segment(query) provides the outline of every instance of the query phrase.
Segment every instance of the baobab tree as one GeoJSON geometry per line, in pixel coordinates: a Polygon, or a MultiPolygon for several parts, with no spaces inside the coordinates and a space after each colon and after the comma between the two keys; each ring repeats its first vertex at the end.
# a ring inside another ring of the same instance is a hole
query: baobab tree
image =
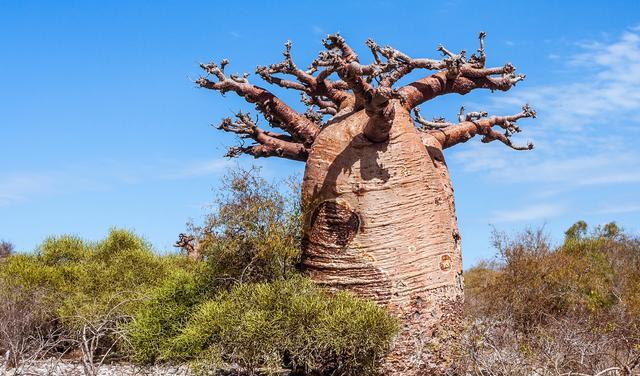
{"type": "Polygon", "coordinates": [[[402,329],[384,365],[385,373],[408,375],[434,372],[445,366],[449,340],[455,337],[463,296],[461,248],[454,205],[453,189],[442,151],[480,135],[483,143],[498,141],[515,150],[530,150],[534,145],[516,146],[510,137],[521,130],[515,123],[521,118],[535,117],[535,112],[526,104],[519,113],[509,116],[490,116],[485,112],[465,112],[462,107],[456,122],[448,122],[442,118],[424,119],[418,105],[446,94],[466,94],[475,89],[507,91],[526,76],[516,74],[512,63],[490,68],[485,65],[484,33],[480,33],[478,51],[467,58],[465,51],[456,54],[441,46],[437,48],[443,55],[440,59],[414,58],[390,46],[382,47],[372,40],[365,42],[373,56],[371,64],[364,64],[340,34],[330,35],[322,41],[325,48],[305,71],[296,65],[291,54],[291,41],[285,44],[284,60],[280,63],[257,67],[256,74],[269,84],[300,92],[307,111],[297,112],[269,91],[248,81],[249,74],[225,74],[228,60],[200,65],[207,75],[196,80],[199,87],[225,92],[234,92],[256,106],[270,128],[260,127],[257,119],[248,113],[238,112],[234,119],[225,118],[218,128],[239,135],[242,143],[229,149],[228,156],[281,157],[306,163],[301,195],[305,215],[302,267],[317,284],[334,289],[346,289],[386,307],[402,321],[402,329]],[[393,87],[401,78],[417,69],[433,71],[430,75],[400,87],[393,87]]]}

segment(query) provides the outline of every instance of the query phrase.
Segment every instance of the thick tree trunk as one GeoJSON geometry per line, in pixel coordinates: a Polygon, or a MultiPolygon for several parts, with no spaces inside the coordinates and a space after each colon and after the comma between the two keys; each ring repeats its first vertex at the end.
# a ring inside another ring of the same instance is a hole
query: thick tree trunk
{"type": "Polygon", "coordinates": [[[384,362],[385,373],[389,375],[413,375],[432,374],[447,366],[448,342],[455,336],[463,294],[460,241],[455,214],[452,188],[440,145],[434,138],[423,134],[416,129],[406,109],[394,100],[395,115],[387,141],[376,143],[370,141],[362,134],[369,120],[364,110],[335,118],[321,131],[309,153],[302,190],[302,198],[305,211],[305,245],[303,253],[303,267],[316,282],[329,288],[348,289],[361,296],[372,299],[399,317],[402,327],[391,353],[384,362]]]}
{"type": "Polygon", "coordinates": [[[449,93],[466,94],[476,89],[507,91],[525,78],[511,63],[487,68],[484,41],[486,34],[480,31],[478,52],[467,57],[464,51],[455,54],[441,45],[442,59],[414,58],[389,46],[382,47],[370,38],[366,43],[375,58],[372,64],[363,64],[356,53],[339,34],[328,35],[322,42],[325,48],[306,71],[297,67],[291,56],[291,42],[285,44],[284,61],[255,70],[265,81],[280,87],[300,91],[308,112],[298,113],[270,92],[249,82],[246,75],[226,75],[224,70],[228,60],[200,65],[209,75],[198,79],[199,86],[223,93],[233,91],[255,105],[271,126],[282,129],[285,134],[261,129],[250,115],[238,112],[236,122],[226,118],[219,128],[255,142],[231,148],[227,156],[246,154],[256,157],[275,156],[307,162],[301,197],[305,214],[305,238],[302,262],[309,275],[320,284],[330,288],[347,289],[377,302],[399,317],[403,327],[384,366],[387,375],[432,375],[444,372],[451,363],[460,320],[463,295],[460,243],[455,214],[453,192],[442,150],[481,134],[483,143],[498,141],[515,150],[531,150],[534,144],[520,145],[512,143],[511,136],[521,131],[516,120],[535,117],[535,111],[526,105],[515,115],[487,117],[487,112],[465,112],[461,106],[457,123],[448,123],[444,118],[424,119],[418,114],[420,104],[449,93]],[[393,85],[415,69],[426,69],[437,72],[395,89],[393,85]],[[421,130],[416,128],[409,114],[410,109],[414,111],[421,130]],[[289,75],[296,80],[284,79],[278,75],[289,75]],[[324,124],[324,115],[332,118],[324,124]]]}

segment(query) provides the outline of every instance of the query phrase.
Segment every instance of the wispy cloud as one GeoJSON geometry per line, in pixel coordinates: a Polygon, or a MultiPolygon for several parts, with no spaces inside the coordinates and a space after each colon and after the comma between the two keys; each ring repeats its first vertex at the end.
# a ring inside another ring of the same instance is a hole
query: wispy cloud
{"type": "Polygon", "coordinates": [[[628,204],[610,205],[602,208],[597,211],[597,213],[602,214],[624,214],[631,213],[640,212],[640,204],[632,203],[633,204],[628,204]]]}
{"type": "Polygon", "coordinates": [[[3,177],[0,181],[0,207],[7,206],[22,202],[26,200],[33,195],[51,193],[55,190],[55,177],[48,174],[33,174],[28,173],[24,174],[14,174],[3,177]]]}
{"type": "Polygon", "coordinates": [[[538,204],[525,207],[502,211],[495,211],[491,218],[491,222],[497,223],[514,222],[523,222],[546,219],[560,215],[564,212],[564,205],[548,204],[538,204]]]}
{"type": "Polygon", "coordinates": [[[492,179],[498,179],[503,183],[535,183],[537,187],[547,185],[548,189],[538,191],[548,195],[588,186],[622,184],[632,184],[640,182],[640,154],[635,140],[640,134],[640,78],[640,30],[632,30],[623,33],[613,41],[591,41],[579,43],[580,52],[565,58],[568,74],[559,76],[562,80],[552,84],[518,87],[504,97],[492,97],[489,108],[494,113],[507,113],[525,103],[531,103],[538,111],[538,119],[522,124],[525,134],[535,141],[536,149],[525,155],[514,155],[512,151],[505,148],[475,143],[460,151],[454,151],[451,160],[461,165],[467,172],[480,173],[492,179]]]}
{"type": "Polygon", "coordinates": [[[78,165],[70,166],[53,171],[31,171],[0,175],[0,207],[12,206],[31,201],[38,198],[75,192],[108,190],[116,187],[142,183],[152,181],[175,180],[189,179],[218,174],[222,172],[233,163],[229,160],[219,158],[202,161],[190,161],[160,160],[142,162],[138,164],[122,163],[115,161],[99,163],[99,166],[78,165]]]}
{"type": "Polygon", "coordinates": [[[228,159],[218,159],[220,158],[203,161],[199,161],[193,162],[176,171],[163,176],[163,178],[170,179],[178,179],[196,177],[205,176],[219,173],[223,171],[227,168],[233,165],[233,162],[228,159]]]}
{"type": "Polygon", "coordinates": [[[607,43],[599,41],[581,42],[582,51],[566,59],[569,68],[581,73],[582,79],[572,82],[533,87],[518,88],[509,97],[494,98],[494,104],[501,107],[533,103],[543,117],[545,127],[567,131],[578,131],[582,125],[603,122],[610,124],[611,114],[615,114],[619,121],[629,120],[625,115],[631,116],[635,120],[639,119],[637,111],[640,107],[640,90],[636,90],[640,84],[640,31],[626,31],[615,41],[607,43]]]}

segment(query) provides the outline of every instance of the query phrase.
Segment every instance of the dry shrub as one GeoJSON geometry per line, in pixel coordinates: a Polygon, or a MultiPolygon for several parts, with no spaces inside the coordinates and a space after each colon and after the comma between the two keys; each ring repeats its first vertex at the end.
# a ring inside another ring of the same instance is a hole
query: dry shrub
{"type": "Polygon", "coordinates": [[[0,278],[0,302],[0,351],[3,355],[3,368],[12,368],[19,374],[24,366],[35,360],[57,352],[57,348],[64,342],[63,329],[56,325],[55,319],[51,315],[51,310],[41,292],[37,291],[27,291],[10,283],[4,278],[0,278]]]}
{"type": "Polygon", "coordinates": [[[0,242],[0,259],[5,258],[9,256],[13,253],[14,248],[13,244],[4,240],[3,240],[1,241],[0,242]]]}
{"type": "Polygon", "coordinates": [[[542,230],[528,230],[513,238],[496,232],[493,240],[499,255],[498,262],[480,264],[465,273],[466,287],[467,330],[462,347],[460,369],[456,372],[483,375],[567,375],[571,373],[589,375],[629,375],[640,372],[640,283],[640,243],[638,239],[627,236],[613,223],[589,231],[586,223],[580,221],[567,230],[565,240],[560,246],[552,247],[542,230]]]}

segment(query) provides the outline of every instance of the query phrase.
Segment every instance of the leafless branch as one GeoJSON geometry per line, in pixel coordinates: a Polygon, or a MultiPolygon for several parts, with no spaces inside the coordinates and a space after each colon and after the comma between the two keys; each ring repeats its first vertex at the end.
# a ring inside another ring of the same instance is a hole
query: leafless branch
{"type": "Polygon", "coordinates": [[[428,131],[432,135],[439,141],[443,148],[447,148],[468,140],[478,134],[483,135],[482,142],[487,143],[497,140],[516,150],[530,150],[534,148],[532,142],[525,146],[520,146],[513,144],[510,138],[513,134],[521,132],[521,129],[517,126],[516,121],[523,118],[535,118],[536,112],[527,105],[524,105],[521,112],[510,116],[499,116],[487,117],[487,112],[476,112],[464,113],[464,107],[462,107],[459,116],[458,116],[460,123],[428,131]],[[504,133],[497,132],[492,129],[495,125],[504,129],[504,133]]]}
{"type": "Polygon", "coordinates": [[[256,108],[262,113],[269,123],[288,132],[293,136],[302,140],[305,145],[310,146],[314,141],[319,129],[316,125],[303,116],[297,113],[274,95],[265,89],[250,84],[246,79],[246,75],[241,77],[237,76],[226,77],[224,71],[224,67],[228,64],[228,60],[223,60],[218,67],[216,63],[202,64],[200,65],[208,74],[216,77],[218,81],[214,82],[204,77],[200,77],[196,82],[201,87],[219,91],[224,94],[225,92],[233,91],[244,98],[249,102],[256,104],[256,108]]]}
{"type": "Polygon", "coordinates": [[[247,146],[242,145],[231,148],[227,154],[230,157],[234,157],[240,154],[248,154],[254,156],[255,158],[271,156],[277,156],[289,159],[305,161],[308,155],[308,149],[301,143],[295,142],[289,135],[279,134],[261,129],[257,126],[255,122],[248,113],[237,112],[235,122],[230,118],[225,118],[218,128],[225,131],[237,134],[242,139],[250,138],[258,144],[247,146]]]}

